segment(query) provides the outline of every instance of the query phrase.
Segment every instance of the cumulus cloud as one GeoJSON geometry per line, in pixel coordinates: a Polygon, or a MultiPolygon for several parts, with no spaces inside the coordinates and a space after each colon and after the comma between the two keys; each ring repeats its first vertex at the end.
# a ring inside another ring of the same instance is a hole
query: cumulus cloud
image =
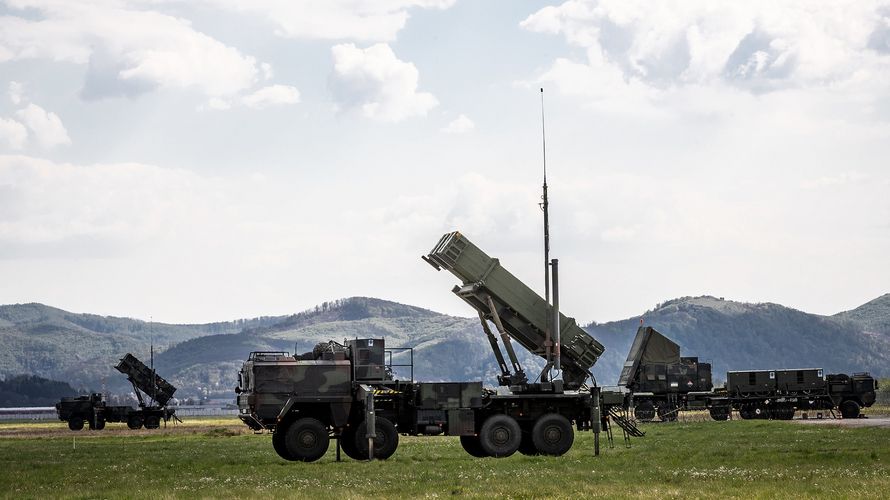
{"type": "Polygon", "coordinates": [[[13,150],[21,150],[24,146],[28,135],[26,127],[21,123],[15,120],[7,119],[0,117],[0,141],[6,144],[6,147],[13,150]]]}
{"type": "Polygon", "coordinates": [[[196,88],[210,96],[232,95],[251,87],[257,79],[258,69],[255,59],[194,29],[189,21],[145,8],[156,6],[139,2],[60,2],[52,0],[17,0],[11,3],[10,15],[0,17],[0,62],[14,60],[41,59],[87,65],[87,75],[82,94],[87,99],[136,95],[157,87],[178,88],[196,88]]]}
{"type": "Polygon", "coordinates": [[[443,132],[451,134],[460,134],[467,133],[475,129],[475,123],[465,115],[461,114],[454,120],[450,122],[447,126],[442,129],[443,132]]]}
{"type": "Polygon", "coordinates": [[[72,144],[67,131],[58,115],[52,112],[49,112],[38,106],[32,103],[20,110],[16,114],[33,133],[37,141],[42,147],[49,148],[61,145],[65,145],[72,144]]]}
{"type": "Polygon", "coordinates": [[[23,85],[19,82],[11,81],[8,87],[8,95],[11,102],[16,105],[20,104],[22,102],[24,93],[23,85]]]}
{"type": "Polygon", "coordinates": [[[298,89],[292,86],[282,85],[272,85],[260,89],[242,98],[242,103],[251,108],[263,108],[275,105],[286,104],[295,104],[300,102],[300,95],[298,89]]]}
{"type": "Polygon", "coordinates": [[[360,0],[259,0],[248,2],[233,0],[205,0],[217,7],[263,17],[276,26],[276,35],[292,38],[327,39],[333,40],[346,39],[369,42],[394,40],[409,18],[409,10],[414,8],[431,9],[446,9],[454,4],[456,0],[388,0],[384,2],[360,0]]]}
{"type": "Polygon", "coordinates": [[[529,31],[562,36],[572,46],[583,49],[585,58],[580,60],[559,59],[545,74],[576,94],[585,93],[606,99],[622,93],[653,99],[682,86],[730,86],[754,93],[761,93],[789,89],[811,89],[864,84],[871,77],[890,74],[890,59],[884,55],[888,18],[879,7],[882,2],[815,3],[811,2],[753,2],[724,5],[716,8],[706,0],[683,2],[679,4],[605,0],[569,0],[560,5],[544,7],[519,24],[529,31]],[[578,74],[584,76],[585,85],[570,80],[578,74]],[[569,63],[586,67],[573,68],[569,63]]]}
{"type": "Polygon", "coordinates": [[[396,122],[415,116],[423,116],[439,102],[432,94],[418,91],[418,72],[414,64],[398,59],[388,44],[381,43],[362,49],[350,43],[337,45],[331,48],[335,66],[329,80],[329,86],[338,107],[343,110],[359,110],[365,117],[388,122],[396,122]]]}

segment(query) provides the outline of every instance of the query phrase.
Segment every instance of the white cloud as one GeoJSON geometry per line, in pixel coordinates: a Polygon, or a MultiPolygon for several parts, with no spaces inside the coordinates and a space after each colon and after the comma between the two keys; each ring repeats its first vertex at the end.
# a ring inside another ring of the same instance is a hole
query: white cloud
{"type": "Polygon", "coordinates": [[[300,93],[296,87],[284,85],[272,85],[260,89],[253,93],[242,98],[242,103],[247,106],[253,108],[263,108],[275,105],[284,104],[295,104],[300,102],[300,93]]]}
{"type": "Polygon", "coordinates": [[[249,2],[243,2],[236,0],[205,0],[217,7],[263,17],[277,27],[276,35],[292,38],[327,39],[333,40],[348,39],[367,42],[380,41],[392,41],[404,26],[409,16],[409,10],[413,8],[436,9],[446,9],[453,5],[456,0],[394,0],[378,1],[356,0],[256,0],[249,2]]]}
{"type": "Polygon", "coordinates": [[[0,140],[10,149],[15,150],[19,150],[23,148],[28,136],[26,127],[18,121],[10,119],[5,119],[0,116],[0,140]]]}
{"type": "Polygon", "coordinates": [[[156,87],[183,88],[196,88],[210,96],[232,95],[252,86],[257,78],[258,71],[255,59],[194,29],[189,21],[152,10],[144,10],[158,5],[139,2],[61,2],[50,0],[18,0],[11,3],[10,15],[0,17],[0,62],[11,60],[42,59],[88,65],[87,78],[81,95],[88,99],[118,96],[133,96],[156,87]]]}
{"type": "Polygon", "coordinates": [[[462,113],[459,117],[449,123],[446,127],[442,128],[442,132],[453,134],[461,134],[469,132],[475,129],[475,123],[462,113]]]}
{"type": "Polygon", "coordinates": [[[208,109],[219,110],[217,111],[227,110],[231,108],[231,103],[226,100],[221,98],[213,97],[208,100],[207,105],[208,109]]]}
{"type": "Polygon", "coordinates": [[[707,0],[693,0],[677,4],[639,1],[591,0],[569,0],[558,6],[544,7],[519,24],[529,31],[563,36],[569,45],[583,49],[584,60],[558,59],[540,79],[554,81],[568,93],[587,96],[591,101],[602,103],[616,99],[635,102],[638,107],[671,99],[680,87],[711,87],[727,94],[733,88],[756,94],[792,89],[807,90],[832,89],[851,99],[881,87],[873,82],[890,79],[890,61],[883,42],[890,15],[886,15],[888,1],[820,3],[802,1],[736,3],[717,6],[707,0]]]}
{"type": "Polygon", "coordinates": [[[262,63],[260,66],[261,69],[263,74],[263,79],[267,80],[271,79],[274,75],[274,73],[273,69],[271,65],[267,63],[262,63]]]}
{"type": "Polygon", "coordinates": [[[11,81],[8,88],[8,95],[11,102],[16,105],[20,104],[22,102],[24,93],[23,85],[19,82],[11,81]]]}
{"type": "Polygon", "coordinates": [[[50,148],[61,145],[65,145],[72,144],[67,131],[58,115],[52,112],[48,112],[39,106],[32,103],[21,110],[17,111],[17,115],[33,133],[38,143],[45,148],[50,148]]]}
{"type": "Polygon", "coordinates": [[[332,48],[334,68],[329,80],[329,86],[335,101],[340,109],[349,110],[359,110],[366,117],[382,121],[395,122],[415,116],[423,116],[439,102],[432,94],[418,91],[418,72],[413,63],[399,60],[387,44],[381,43],[362,49],[350,43],[337,45],[332,48]]]}

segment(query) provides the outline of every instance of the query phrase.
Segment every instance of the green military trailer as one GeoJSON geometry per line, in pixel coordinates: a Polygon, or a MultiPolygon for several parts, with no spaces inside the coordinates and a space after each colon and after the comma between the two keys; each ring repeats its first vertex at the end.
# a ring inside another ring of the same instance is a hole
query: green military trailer
{"type": "Polygon", "coordinates": [[[797,369],[728,371],[724,398],[713,398],[716,405],[724,401],[738,411],[742,419],[792,419],[798,410],[812,410],[839,411],[844,418],[858,418],[862,408],[874,405],[878,383],[869,373],[839,374],[825,374],[822,368],[801,368],[797,369]]]}
{"type": "Polygon", "coordinates": [[[603,346],[576,325],[573,319],[558,315],[562,334],[556,336],[566,348],[558,364],[564,378],[530,383],[516,357],[511,338],[543,358],[550,328],[548,303],[457,232],[446,234],[425,259],[437,269],[448,269],[464,282],[454,292],[477,310],[483,330],[501,370],[498,390],[483,388],[482,382],[419,382],[413,380],[413,350],[385,348],[384,339],[358,339],[318,344],[311,352],[300,355],[278,352],[252,352],[240,371],[237,401],[241,420],[252,429],[271,431],[273,448],[284,460],[316,461],[326,453],[332,438],[346,455],[355,459],[386,459],[396,451],[400,435],[424,436],[439,435],[458,436],[463,447],[473,457],[507,457],[518,451],[523,454],[562,455],[572,447],[575,431],[594,431],[597,454],[600,430],[613,421],[628,435],[642,435],[625,415],[629,397],[627,391],[616,390],[604,396],[599,387],[586,385],[590,368],[603,352],[603,346]],[[494,323],[511,362],[508,366],[488,322],[494,323]],[[403,380],[396,375],[400,368],[412,374],[403,380]]]}

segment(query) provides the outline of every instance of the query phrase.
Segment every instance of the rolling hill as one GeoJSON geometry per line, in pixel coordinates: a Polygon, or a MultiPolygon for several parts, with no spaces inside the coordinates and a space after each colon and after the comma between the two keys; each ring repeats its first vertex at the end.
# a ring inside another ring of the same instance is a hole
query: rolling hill
{"type": "MultiPolygon", "coordinates": [[[[27,374],[67,381],[75,386],[126,392],[126,382],[112,367],[125,352],[132,352],[147,361],[150,336],[155,337],[157,371],[180,388],[179,396],[208,395],[231,396],[238,368],[251,350],[309,351],[317,342],[362,337],[385,337],[389,347],[413,347],[415,380],[483,380],[493,385],[497,367],[476,319],[455,317],[413,306],[373,298],[355,297],[321,304],[316,308],[293,315],[197,325],[149,324],[138,320],[71,313],[39,304],[0,306],[0,340],[8,347],[0,352],[0,377],[27,374]]],[[[715,379],[722,380],[726,370],[736,369],[819,366],[830,372],[870,371],[879,377],[890,374],[890,293],[850,311],[830,316],[814,315],[775,304],[740,303],[707,296],[669,300],[635,318],[584,327],[608,348],[593,372],[601,385],[614,384],[641,319],[682,345],[682,354],[713,362],[715,379]]],[[[520,349],[520,359],[531,375],[538,375],[539,360],[520,349]]]]}

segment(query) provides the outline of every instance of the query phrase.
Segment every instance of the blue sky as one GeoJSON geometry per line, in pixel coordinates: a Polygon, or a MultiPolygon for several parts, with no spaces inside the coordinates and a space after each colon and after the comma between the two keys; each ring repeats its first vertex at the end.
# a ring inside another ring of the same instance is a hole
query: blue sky
{"type": "Polygon", "coordinates": [[[770,301],[829,315],[890,291],[890,164],[890,5],[886,2],[555,2],[420,0],[357,1],[112,0],[102,1],[8,0],[0,3],[0,275],[0,303],[38,301],[77,311],[186,322],[297,312],[324,300],[354,295],[377,296],[465,316],[470,312],[449,292],[454,280],[419,260],[447,230],[460,230],[528,283],[540,289],[540,87],[545,87],[552,205],[553,256],[561,258],[562,307],[581,321],[622,319],[675,296],[709,294],[753,302],[770,301]]]}

